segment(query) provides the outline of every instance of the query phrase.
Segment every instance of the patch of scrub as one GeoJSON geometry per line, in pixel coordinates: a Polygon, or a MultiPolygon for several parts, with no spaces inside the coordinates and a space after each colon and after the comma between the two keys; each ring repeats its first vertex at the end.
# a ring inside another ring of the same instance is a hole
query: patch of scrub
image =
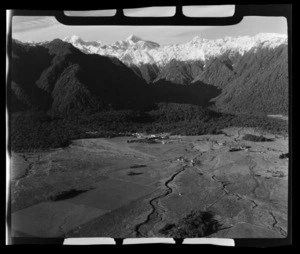
{"type": "Polygon", "coordinates": [[[54,195],[49,198],[52,201],[58,201],[62,200],[69,199],[73,198],[79,195],[88,191],[89,190],[81,190],[72,189],[58,193],[54,195]]]}
{"type": "Polygon", "coordinates": [[[212,234],[217,232],[222,226],[219,221],[215,219],[215,215],[209,211],[191,211],[188,215],[183,218],[179,220],[177,224],[166,224],[159,232],[164,235],[168,237],[179,238],[186,238],[203,237],[208,236],[212,234]]]}
{"type": "Polygon", "coordinates": [[[135,172],[131,171],[127,173],[127,175],[132,176],[136,175],[140,175],[144,173],[140,172],[135,172]]]}
{"type": "Polygon", "coordinates": [[[136,164],[129,167],[132,168],[140,168],[147,167],[147,165],[140,164],[136,164]]]}
{"type": "Polygon", "coordinates": [[[268,138],[265,137],[261,135],[259,136],[251,134],[247,134],[243,136],[243,140],[251,141],[256,142],[267,142],[274,141],[274,139],[268,138]]]}

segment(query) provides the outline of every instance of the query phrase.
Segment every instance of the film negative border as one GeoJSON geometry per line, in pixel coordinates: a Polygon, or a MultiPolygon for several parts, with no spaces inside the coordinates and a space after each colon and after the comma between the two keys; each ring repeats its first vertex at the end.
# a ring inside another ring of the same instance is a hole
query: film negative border
{"type": "MultiPolygon", "coordinates": [[[[292,5],[290,4],[278,4],[270,5],[236,5],[235,12],[232,17],[218,18],[195,18],[187,17],[182,14],[182,6],[176,6],[176,14],[172,17],[158,17],[152,18],[128,17],[124,16],[122,9],[126,6],[118,6],[116,15],[112,17],[69,17],[64,14],[63,10],[12,10],[12,16],[54,16],[60,22],[66,25],[143,25],[170,25],[201,26],[205,25],[218,26],[232,25],[240,22],[244,16],[282,16],[287,19],[288,29],[289,85],[289,94],[290,98],[289,109],[289,150],[291,154],[293,149],[292,124],[292,73],[292,5]]],[[[234,239],[234,245],[238,247],[252,246],[255,247],[271,247],[289,245],[292,243],[292,171],[293,157],[291,156],[289,163],[289,176],[288,183],[289,187],[288,204],[288,236],[283,239],[268,239],[264,238],[254,239],[244,238],[234,239]]],[[[61,245],[65,243],[65,238],[17,238],[11,237],[8,244],[19,245],[34,244],[61,245]]],[[[8,34],[8,40],[7,51],[10,58],[11,40],[11,25],[8,34]]],[[[124,239],[114,239],[116,245],[124,245],[124,239]]],[[[185,244],[183,239],[174,239],[175,245],[185,244]]],[[[10,217],[10,207],[8,204],[8,210],[7,219],[9,225],[10,217]]],[[[106,6],[104,9],[116,8],[116,6],[106,6]]],[[[8,73],[8,84],[10,80],[10,70],[8,73]]],[[[113,245],[113,242],[109,240],[109,245],[113,245]]],[[[151,7],[149,6],[133,6],[136,7],[151,7]]],[[[189,5],[188,0],[184,5],[189,5]]],[[[191,245],[197,244],[192,241],[191,245]]],[[[125,8],[134,7],[131,5],[125,8]]],[[[101,240],[99,244],[101,245],[101,240]]]]}

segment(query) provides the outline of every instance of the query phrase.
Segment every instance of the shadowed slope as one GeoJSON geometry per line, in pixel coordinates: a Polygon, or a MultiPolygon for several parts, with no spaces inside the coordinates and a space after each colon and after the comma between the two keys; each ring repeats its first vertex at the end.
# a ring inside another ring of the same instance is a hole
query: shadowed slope
{"type": "Polygon", "coordinates": [[[155,101],[160,102],[169,102],[185,104],[192,104],[206,107],[210,105],[210,99],[214,98],[220,94],[221,90],[214,86],[200,82],[196,82],[192,84],[184,86],[172,83],[164,80],[159,80],[161,81],[156,82],[153,88],[155,95],[154,94],[155,101]]]}
{"type": "Polygon", "coordinates": [[[13,60],[12,64],[13,68],[12,75],[14,83],[12,86],[14,108],[15,110],[23,108],[17,103],[25,103],[30,108],[35,105],[43,109],[46,109],[53,113],[74,113],[77,111],[94,110],[98,110],[105,107],[122,108],[137,108],[141,109],[147,106],[149,102],[148,97],[148,87],[143,79],[139,78],[131,69],[127,67],[116,58],[104,57],[97,55],[87,55],[75,48],[70,44],[57,39],[42,46],[27,46],[13,41],[13,60]],[[20,102],[16,101],[17,98],[20,102]]]}

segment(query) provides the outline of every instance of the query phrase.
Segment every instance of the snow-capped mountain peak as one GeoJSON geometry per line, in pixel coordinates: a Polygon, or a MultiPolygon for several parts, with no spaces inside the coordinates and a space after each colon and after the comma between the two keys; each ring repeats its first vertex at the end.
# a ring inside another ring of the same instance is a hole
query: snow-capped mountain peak
{"type": "Polygon", "coordinates": [[[162,46],[155,42],[145,40],[135,35],[131,35],[124,40],[118,41],[110,45],[106,45],[100,42],[87,42],[75,35],[65,38],[64,40],[73,44],[73,45],[86,53],[94,53],[109,56],[115,56],[124,63],[128,65],[135,65],[139,66],[145,64],[151,64],[155,63],[158,66],[164,66],[173,60],[182,61],[205,61],[211,58],[218,57],[228,51],[230,56],[237,54],[242,55],[244,54],[252,49],[256,50],[258,48],[274,48],[287,43],[287,36],[285,35],[272,33],[261,33],[254,36],[227,37],[216,39],[208,39],[197,36],[187,43],[162,46]]]}
{"type": "Polygon", "coordinates": [[[199,36],[195,36],[190,42],[190,44],[197,44],[205,42],[209,41],[208,40],[204,38],[202,38],[199,36]]]}
{"type": "Polygon", "coordinates": [[[73,46],[77,47],[77,48],[86,53],[97,53],[99,47],[103,46],[102,42],[98,41],[86,41],[76,35],[71,35],[73,36],[68,36],[63,39],[63,41],[73,44],[73,46]]]}
{"type": "Polygon", "coordinates": [[[26,42],[18,40],[19,39],[13,38],[13,40],[19,44],[24,44],[32,46],[38,46],[43,45],[49,43],[49,41],[42,41],[38,42],[30,40],[26,41],[26,42]]]}
{"type": "Polygon", "coordinates": [[[138,43],[136,42],[143,40],[139,37],[134,35],[131,35],[127,37],[126,40],[126,41],[131,42],[138,43]]]}
{"type": "Polygon", "coordinates": [[[76,43],[83,40],[78,36],[76,35],[71,35],[73,36],[68,36],[63,39],[63,41],[65,41],[74,44],[72,43],[76,43]]]}
{"type": "Polygon", "coordinates": [[[149,49],[147,50],[159,47],[160,45],[154,42],[146,40],[143,40],[143,39],[139,37],[134,35],[131,35],[128,37],[123,41],[119,41],[114,44],[116,46],[120,46],[124,49],[140,50],[149,49]]]}

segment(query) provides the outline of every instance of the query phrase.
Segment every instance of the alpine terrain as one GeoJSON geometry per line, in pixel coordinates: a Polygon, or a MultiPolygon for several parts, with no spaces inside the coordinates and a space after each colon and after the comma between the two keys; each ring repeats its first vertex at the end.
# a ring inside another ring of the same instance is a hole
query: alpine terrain
{"type": "Polygon", "coordinates": [[[289,89],[287,36],[265,33],[254,36],[230,37],[213,40],[197,37],[183,44],[163,45],[133,35],[109,45],[99,41],[86,41],[74,35],[70,37],[41,42],[23,42],[13,39],[11,44],[10,73],[11,78],[8,87],[10,174],[10,191],[11,233],[13,237],[46,238],[86,237],[111,237],[115,238],[152,237],[190,238],[197,237],[246,238],[285,238],[288,234],[288,187],[289,167],[288,132],[289,89]]]}
{"type": "Polygon", "coordinates": [[[203,39],[198,36],[185,44],[161,46],[157,43],[145,40],[133,35],[122,41],[118,41],[111,45],[105,45],[100,42],[87,42],[76,36],[66,37],[64,41],[69,42],[82,51],[91,54],[99,54],[105,56],[114,56],[126,65],[134,70],[136,74],[144,79],[147,83],[158,84],[169,82],[182,85],[201,84],[212,85],[223,91],[213,99],[217,107],[221,110],[240,112],[256,111],[272,114],[288,112],[288,76],[287,39],[286,35],[262,33],[252,37],[248,36],[234,38],[230,37],[214,40],[203,39]]]}

